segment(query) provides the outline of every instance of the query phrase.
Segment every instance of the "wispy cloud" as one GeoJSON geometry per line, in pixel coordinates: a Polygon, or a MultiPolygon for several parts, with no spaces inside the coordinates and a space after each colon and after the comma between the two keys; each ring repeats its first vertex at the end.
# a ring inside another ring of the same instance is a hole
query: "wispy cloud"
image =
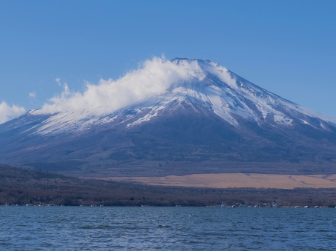
{"type": "Polygon", "coordinates": [[[59,78],[55,79],[56,83],[63,88],[63,92],[49,100],[37,113],[52,113],[71,111],[89,111],[95,115],[100,115],[110,113],[122,108],[142,101],[149,97],[162,93],[172,84],[178,81],[183,81],[196,76],[200,66],[196,63],[176,64],[163,58],[154,57],[152,60],[148,60],[142,63],[137,70],[132,71],[128,73],[123,77],[115,81],[111,79],[105,80],[101,79],[98,84],[87,83],[86,88],[84,92],[72,92],[66,83],[62,84],[59,78]]]}
{"type": "Polygon", "coordinates": [[[55,81],[60,87],[61,85],[61,83],[60,78],[56,78],[55,81]]]}
{"type": "Polygon", "coordinates": [[[35,92],[31,92],[27,95],[31,98],[36,98],[36,93],[35,92]]]}
{"type": "Polygon", "coordinates": [[[0,102],[0,124],[5,122],[12,118],[23,114],[24,112],[25,114],[25,108],[15,105],[9,106],[6,102],[2,102],[1,104],[0,102]]]}

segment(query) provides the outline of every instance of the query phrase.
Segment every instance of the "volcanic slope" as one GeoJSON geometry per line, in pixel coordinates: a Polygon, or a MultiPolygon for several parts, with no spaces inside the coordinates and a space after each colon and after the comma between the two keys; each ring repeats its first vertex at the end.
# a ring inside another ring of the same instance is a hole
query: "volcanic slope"
{"type": "Polygon", "coordinates": [[[213,61],[182,59],[166,60],[154,58],[135,71],[128,74],[116,81],[107,81],[97,86],[90,87],[83,93],[68,93],[37,110],[31,111],[20,117],[0,125],[0,163],[30,166],[40,169],[62,172],[78,176],[152,176],[179,175],[197,173],[245,172],[252,173],[323,173],[327,174],[336,172],[336,119],[325,116],[282,98],[251,83],[213,61]],[[104,93],[96,104],[90,105],[90,95],[104,93]],[[132,90],[126,85],[135,86],[139,82],[140,89],[132,90]]]}

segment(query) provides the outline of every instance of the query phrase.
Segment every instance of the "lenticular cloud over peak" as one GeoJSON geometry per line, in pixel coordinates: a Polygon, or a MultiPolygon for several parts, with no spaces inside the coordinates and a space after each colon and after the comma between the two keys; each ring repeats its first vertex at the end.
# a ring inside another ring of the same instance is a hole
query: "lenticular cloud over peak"
{"type": "Polygon", "coordinates": [[[140,65],[138,69],[127,73],[126,75],[115,81],[111,79],[105,80],[101,79],[97,84],[86,83],[86,89],[83,93],[79,92],[71,92],[65,83],[64,90],[61,94],[50,99],[48,103],[44,104],[42,108],[34,112],[36,114],[50,114],[77,111],[88,112],[94,115],[102,115],[114,112],[120,109],[142,101],[152,96],[161,94],[174,83],[182,81],[186,81],[193,78],[203,78],[200,68],[196,60],[190,61],[186,61],[178,64],[175,62],[162,58],[154,57],[153,59],[147,60],[140,65]]]}

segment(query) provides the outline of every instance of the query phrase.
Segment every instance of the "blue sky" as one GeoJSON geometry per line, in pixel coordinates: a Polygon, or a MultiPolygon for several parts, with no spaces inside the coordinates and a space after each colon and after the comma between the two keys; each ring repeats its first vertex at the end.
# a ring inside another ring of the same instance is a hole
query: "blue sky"
{"type": "Polygon", "coordinates": [[[96,1],[36,1],[1,0],[0,5],[0,103],[5,102],[10,107],[16,105],[27,110],[41,107],[47,100],[63,90],[54,79],[60,79],[61,83],[66,82],[71,90],[84,91],[85,82],[98,83],[99,79],[118,78],[127,72],[138,67],[139,63],[147,59],[164,54],[167,59],[178,57],[209,59],[217,62],[254,83],[287,99],[327,115],[336,117],[336,14],[336,1],[285,0],[279,1],[246,0],[190,1],[148,1],[96,1]]]}

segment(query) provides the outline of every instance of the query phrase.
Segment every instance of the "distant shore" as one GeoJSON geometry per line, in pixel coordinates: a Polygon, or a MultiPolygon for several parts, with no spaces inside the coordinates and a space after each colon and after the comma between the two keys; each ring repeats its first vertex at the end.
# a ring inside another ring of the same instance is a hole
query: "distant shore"
{"type": "MultiPolygon", "coordinates": [[[[219,174],[176,176],[172,176],[150,179],[158,183],[149,185],[129,178],[127,182],[121,179],[112,181],[76,178],[48,172],[4,166],[0,166],[0,205],[27,206],[88,206],[92,207],[109,206],[178,206],[208,206],[255,207],[336,207],[336,188],[308,188],[304,187],[291,189],[259,188],[242,188],[238,187],[232,188],[215,187],[220,180],[232,178],[229,184],[243,184],[233,178],[255,179],[260,184],[266,184],[261,182],[265,176],[256,176],[256,174],[219,174]]],[[[282,179],[293,180],[302,184],[312,184],[312,182],[329,182],[333,184],[334,175],[326,176],[306,176],[302,177],[283,175],[282,179]]],[[[246,180],[245,186],[251,186],[246,180]]],[[[280,178],[276,174],[274,177],[280,178]]]]}

